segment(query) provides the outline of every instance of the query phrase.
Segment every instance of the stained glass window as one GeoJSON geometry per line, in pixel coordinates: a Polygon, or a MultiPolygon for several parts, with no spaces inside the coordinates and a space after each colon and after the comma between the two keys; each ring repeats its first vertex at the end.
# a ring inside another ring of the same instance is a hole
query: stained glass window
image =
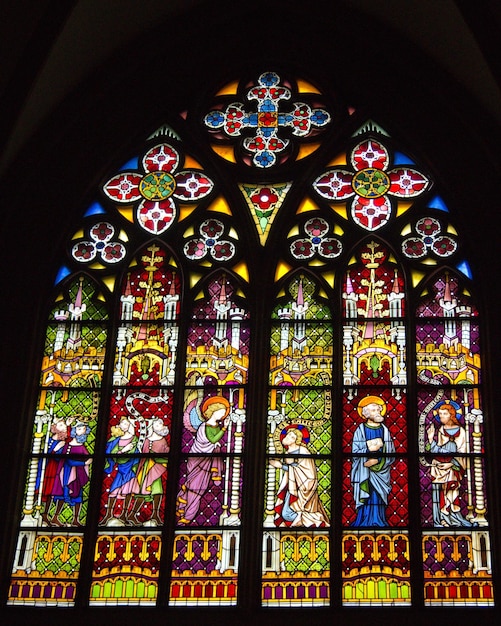
{"type": "Polygon", "coordinates": [[[325,87],[268,70],[221,87],[199,108],[173,116],[118,167],[107,170],[91,204],[74,223],[46,313],[45,336],[30,418],[30,439],[9,596],[11,605],[211,607],[302,607],[487,606],[494,603],[485,442],[491,417],[486,410],[485,343],[479,295],[454,222],[454,207],[448,207],[430,169],[393,140],[388,131],[350,109],[325,87]]]}

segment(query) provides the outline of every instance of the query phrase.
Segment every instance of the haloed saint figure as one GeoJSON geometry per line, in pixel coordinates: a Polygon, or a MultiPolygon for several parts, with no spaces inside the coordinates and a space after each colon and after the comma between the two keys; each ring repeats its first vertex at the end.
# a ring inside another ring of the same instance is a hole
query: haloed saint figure
{"type": "Polygon", "coordinates": [[[270,465],[281,470],[281,474],[275,506],[275,526],[302,527],[325,527],[330,523],[318,494],[318,482],[316,465],[307,447],[309,440],[309,433],[305,426],[297,424],[292,424],[281,431],[280,439],[287,456],[282,459],[270,459],[270,465]]]}
{"type": "Polygon", "coordinates": [[[389,525],[386,516],[386,510],[391,489],[391,481],[390,470],[395,458],[391,455],[396,451],[389,431],[383,422],[386,411],[386,405],[383,399],[376,396],[367,396],[360,401],[357,409],[360,416],[364,421],[357,428],[353,436],[352,449],[353,454],[351,476],[357,516],[352,527],[385,527],[389,525]]]}
{"type": "Polygon", "coordinates": [[[459,404],[452,401],[445,401],[437,404],[433,412],[433,418],[426,430],[427,442],[425,446],[426,451],[439,455],[433,458],[428,464],[432,482],[432,494],[433,522],[435,526],[472,526],[471,522],[465,518],[461,511],[461,482],[465,472],[467,460],[464,456],[455,456],[467,453],[467,442],[465,428],[460,424],[461,412],[459,404]]]}

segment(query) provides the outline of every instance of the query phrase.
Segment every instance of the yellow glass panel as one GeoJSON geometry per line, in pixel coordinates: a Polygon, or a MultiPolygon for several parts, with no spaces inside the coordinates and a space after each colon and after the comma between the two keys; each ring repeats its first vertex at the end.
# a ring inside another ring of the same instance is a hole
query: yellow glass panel
{"type": "Polygon", "coordinates": [[[367,598],[372,599],[376,599],[377,595],[375,585],[375,581],[371,580],[367,581],[367,598]]]}
{"type": "Polygon", "coordinates": [[[322,276],[324,280],[328,283],[331,288],[334,288],[335,277],[335,273],[333,272],[329,272],[327,273],[323,273],[322,276]]]}
{"type": "Polygon", "coordinates": [[[169,263],[171,266],[178,267],[177,261],[176,261],[174,257],[171,257],[169,261],[169,263]]]}
{"type": "MultiPolygon", "coordinates": [[[[106,299],[102,293],[100,293],[97,295],[97,299],[103,302],[106,302],[106,299]]],[[[105,282],[104,280],[103,282],[105,282]]]]}
{"type": "Polygon", "coordinates": [[[348,219],[346,205],[342,205],[338,206],[339,205],[330,204],[330,206],[334,212],[338,214],[341,217],[346,220],[348,219]]]}
{"type": "Polygon", "coordinates": [[[435,260],[428,257],[421,261],[421,262],[426,265],[437,265],[437,263],[435,260]]]}
{"type": "Polygon", "coordinates": [[[191,273],[189,277],[190,287],[192,287],[192,288],[201,280],[202,276],[201,274],[191,273]]]}
{"type": "Polygon", "coordinates": [[[426,275],[426,274],[421,272],[413,271],[412,274],[412,282],[414,287],[416,287],[419,283],[426,275]]]}
{"type": "Polygon", "coordinates": [[[185,206],[180,206],[179,215],[179,221],[182,221],[191,215],[196,208],[197,205],[183,205],[185,206]]]}
{"type": "Polygon", "coordinates": [[[403,236],[409,235],[412,231],[412,228],[410,223],[409,223],[402,229],[401,234],[403,236]]]}
{"type": "Polygon", "coordinates": [[[449,224],[447,228],[447,231],[449,234],[458,235],[458,232],[456,230],[453,226],[449,224]]]}
{"type": "Polygon", "coordinates": [[[232,216],[231,210],[227,202],[222,196],[218,196],[210,206],[208,207],[207,211],[219,212],[223,213],[227,215],[232,216]]]}
{"type": "Polygon", "coordinates": [[[354,256],[349,260],[348,265],[352,265],[356,263],[357,261],[356,257],[354,256]]]}
{"type": "Polygon", "coordinates": [[[122,207],[118,209],[119,213],[126,219],[131,222],[133,222],[133,208],[130,206],[126,207],[122,207]]]}
{"type": "Polygon", "coordinates": [[[336,224],[333,230],[334,234],[341,236],[344,235],[344,231],[341,227],[336,224]]]}
{"type": "Polygon", "coordinates": [[[227,146],[215,144],[213,144],[212,149],[220,156],[224,159],[231,162],[236,163],[236,160],[233,148],[231,146],[227,146]]]}
{"type": "Polygon", "coordinates": [[[325,262],[315,259],[316,260],[312,260],[309,264],[309,266],[322,267],[325,265],[325,262]]]}
{"type": "Polygon", "coordinates": [[[287,237],[297,236],[299,233],[299,228],[296,224],[289,232],[287,235],[287,237]]]}
{"type": "Polygon", "coordinates": [[[389,261],[393,263],[397,263],[397,261],[393,255],[391,253],[388,258],[389,261]]]}
{"type": "Polygon", "coordinates": [[[346,153],[341,153],[328,163],[328,166],[347,165],[347,158],[346,153]]]}
{"type": "Polygon", "coordinates": [[[323,289],[319,289],[319,295],[324,298],[328,299],[328,295],[327,294],[323,289]]]}
{"type": "Polygon", "coordinates": [[[304,213],[310,211],[318,210],[318,206],[309,198],[305,198],[301,203],[298,209],[295,213],[298,214],[304,213]]]}
{"type": "Polygon", "coordinates": [[[297,160],[300,160],[306,157],[311,154],[319,148],[321,144],[319,143],[316,143],[312,144],[305,144],[301,146],[300,147],[298,153],[297,160]]]}
{"type": "Polygon", "coordinates": [[[210,261],[206,260],[207,261],[203,261],[199,262],[199,265],[204,267],[208,267],[208,268],[212,267],[212,263],[210,261]]]}
{"type": "Polygon", "coordinates": [[[232,95],[236,94],[238,87],[238,81],[234,81],[225,85],[221,90],[216,93],[216,96],[227,95],[232,95]]]}
{"type": "Polygon", "coordinates": [[[194,228],[195,227],[191,226],[183,233],[183,237],[189,237],[194,235],[194,228]]]}
{"type": "Polygon", "coordinates": [[[465,289],[463,291],[464,295],[469,296],[471,296],[471,292],[470,294],[469,290],[465,289]]]}
{"type": "Polygon", "coordinates": [[[237,265],[232,268],[235,273],[237,274],[247,282],[249,281],[249,274],[247,265],[245,262],[241,262],[241,263],[237,265]]]}
{"type": "Polygon", "coordinates": [[[298,79],[297,82],[298,89],[299,93],[312,93],[321,94],[321,92],[313,85],[309,82],[302,79],[298,79]]]}
{"type": "Polygon", "coordinates": [[[97,262],[89,265],[88,268],[95,270],[101,270],[105,268],[106,267],[102,264],[98,262],[97,262]]]}
{"type": "Polygon", "coordinates": [[[246,297],[244,292],[240,289],[237,289],[236,291],[236,295],[241,297],[244,298],[246,297]]]}
{"type": "Polygon", "coordinates": [[[129,240],[127,233],[125,231],[121,230],[118,236],[118,237],[121,241],[128,242],[129,240]]]}
{"type": "Polygon", "coordinates": [[[203,169],[202,165],[196,160],[192,157],[186,154],[183,168],[188,168],[203,169]]]}
{"type": "Polygon", "coordinates": [[[234,227],[230,228],[229,233],[230,236],[237,240],[239,239],[237,231],[236,231],[234,227]]]}
{"type": "Polygon", "coordinates": [[[397,208],[397,216],[399,216],[403,214],[412,206],[412,202],[399,202],[397,208]]]}
{"type": "Polygon", "coordinates": [[[278,298],[282,297],[286,295],[286,293],[284,289],[281,289],[280,292],[277,293],[277,298],[278,298]]]}
{"type": "Polygon", "coordinates": [[[114,276],[109,276],[104,278],[103,279],[103,283],[107,286],[111,293],[112,292],[113,292],[115,287],[116,281],[116,277],[114,276]]]}
{"type": "Polygon", "coordinates": [[[280,261],[277,265],[276,271],[275,274],[275,281],[277,281],[291,271],[292,267],[288,264],[283,261],[280,261]]]}
{"type": "Polygon", "coordinates": [[[84,237],[84,233],[83,229],[82,229],[78,231],[73,235],[72,240],[84,237]]]}

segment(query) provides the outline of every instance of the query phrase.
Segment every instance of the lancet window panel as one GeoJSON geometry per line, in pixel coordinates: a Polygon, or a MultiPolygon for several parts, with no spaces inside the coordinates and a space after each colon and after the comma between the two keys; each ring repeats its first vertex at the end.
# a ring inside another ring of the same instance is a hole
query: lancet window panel
{"type": "Polygon", "coordinates": [[[378,239],[373,238],[361,245],[354,254],[343,279],[343,393],[342,446],[343,452],[342,477],[342,544],[343,548],[342,592],[343,604],[347,606],[362,606],[409,605],[412,600],[410,580],[409,497],[408,418],[407,358],[406,305],[407,298],[402,267],[396,263],[393,252],[378,239]]]}
{"type": "Polygon", "coordinates": [[[169,603],[174,606],[229,606],[237,603],[241,527],[242,495],[245,475],[244,454],[246,427],[246,386],[248,382],[250,329],[248,312],[244,296],[235,277],[226,271],[212,275],[194,302],[188,328],[179,471],[176,493],[176,530],[174,536],[169,603]]]}
{"type": "Polygon", "coordinates": [[[25,481],[21,519],[10,590],[12,601],[35,604],[72,606],[74,602],[82,557],[83,533],[88,517],[89,495],[95,447],[106,347],[108,312],[103,293],[94,281],[83,274],[68,281],[57,295],[49,313],[41,366],[40,385],[34,411],[30,456],[25,481]]]}
{"type": "Polygon", "coordinates": [[[283,292],[273,309],[270,342],[270,386],[268,399],[267,436],[267,466],[265,470],[265,509],[264,513],[262,602],[264,606],[321,606],[329,603],[330,593],[330,539],[328,529],[331,523],[332,451],[332,384],[333,328],[332,314],[327,299],[320,294],[320,286],[307,273],[300,273],[283,282],[283,292]]]}
{"type": "Polygon", "coordinates": [[[485,449],[485,420],[482,402],[481,371],[481,356],[479,332],[480,317],[473,298],[463,280],[453,272],[446,271],[435,275],[417,308],[416,332],[418,365],[417,374],[419,386],[418,397],[421,503],[423,535],[423,559],[426,601],[428,605],[453,606],[492,602],[492,589],[488,499],[486,494],[485,449]],[[457,571],[462,575],[459,585],[455,579],[457,571]]]}

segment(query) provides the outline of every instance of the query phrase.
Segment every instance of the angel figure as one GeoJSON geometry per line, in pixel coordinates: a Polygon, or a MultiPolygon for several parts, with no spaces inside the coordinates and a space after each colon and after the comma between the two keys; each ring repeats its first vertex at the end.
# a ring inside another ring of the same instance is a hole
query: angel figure
{"type": "Polygon", "coordinates": [[[185,425],[190,431],[197,432],[189,453],[203,456],[190,456],[187,461],[186,476],[177,497],[177,513],[179,524],[189,525],[197,515],[200,505],[200,501],[209,488],[211,481],[217,484],[221,484],[223,461],[220,456],[213,456],[214,451],[220,446],[220,441],[226,432],[229,421],[230,405],[227,399],[221,396],[208,397],[200,406],[200,392],[195,391],[188,399],[184,414],[185,425]]]}

